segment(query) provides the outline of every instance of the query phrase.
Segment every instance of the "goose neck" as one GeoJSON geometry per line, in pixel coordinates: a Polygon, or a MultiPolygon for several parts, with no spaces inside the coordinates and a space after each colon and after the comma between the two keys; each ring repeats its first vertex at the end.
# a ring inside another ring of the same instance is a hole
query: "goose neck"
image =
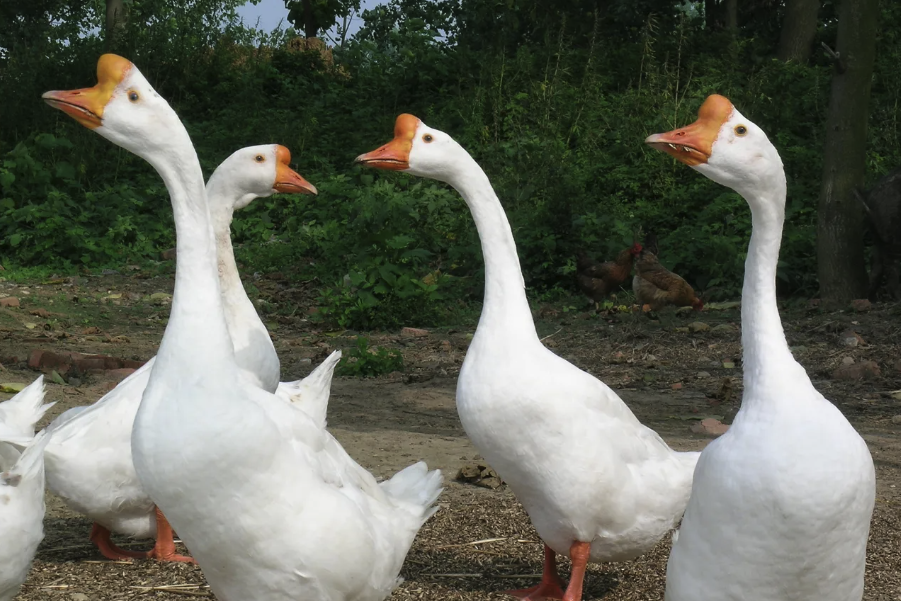
{"type": "Polygon", "coordinates": [[[768,391],[779,388],[784,389],[787,383],[797,381],[797,377],[805,372],[794,359],[788,347],[778,309],[776,291],[776,274],[784,220],[784,211],[786,190],[784,174],[780,170],[780,175],[770,187],[745,195],[752,211],[752,233],[745,265],[745,274],[742,293],[742,335],[744,374],[744,387],[751,397],[772,398],[768,391]]]}
{"type": "Polygon", "coordinates": [[[505,212],[486,175],[474,160],[467,156],[468,161],[463,164],[451,183],[460,193],[470,210],[480,238],[485,268],[485,285],[483,307],[478,329],[500,330],[507,341],[538,340],[525,291],[524,281],[512,231],[505,212]]]}
{"type": "Polygon", "coordinates": [[[175,369],[181,372],[207,372],[210,365],[225,365],[234,361],[231,342],[223,315],[217,264],[217,257],[202,171],[186,131],[180,144],[175,144],[163,160],[151,161],[161,175],[170,194],[176,230],[177,251],[175,282],[172,306],[155,369],[175,369]],[[190,347],[190,352],[184,352],[184,347],[190,347]]]}

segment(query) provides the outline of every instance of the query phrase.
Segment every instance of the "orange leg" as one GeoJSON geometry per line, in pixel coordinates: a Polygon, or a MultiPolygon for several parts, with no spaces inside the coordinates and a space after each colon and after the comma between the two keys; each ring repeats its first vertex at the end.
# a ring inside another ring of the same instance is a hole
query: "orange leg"
{"type": "Polygon", "coordinates": [[[556,562],[556,553],[549,547],[545,544],[545,555],[542,579],[539,584],[530,588],[504,591],[505,594],[511,595],[527,601],[540,601],[544,599],[552,599],[559,600],[563,599],[563,583],[558,574],[556,562]]]}
{"type": "Polygon", "coordinates": [[[168,561],[192,563],[196,563],[195,559],[175,553],[174,533],[168,521],[158,507],[155,510],[156,514],[157,532],[156,541],[153,549],[145,556],[162,561],[168,561]]]}
{"type": "Polygon", "coordinates": [[[95,522],[92,528],[90,539],[98,548],[101,553],[105,558],[116,561],[144,558],[148,556],[148,552],[140,552],[128,551],[120,548],[113,543],[110,538],[111,532],[103,526],[95,522]]]}
{"type": "Polygon", "coordinates": [[[590,543],[577,541],[573,543],[570,549],[570,556],[572,563],[572,570],[569,585],[563,597],[563,601],[581,601],[582,595],[583,582],[590,554],[590,543]]]}

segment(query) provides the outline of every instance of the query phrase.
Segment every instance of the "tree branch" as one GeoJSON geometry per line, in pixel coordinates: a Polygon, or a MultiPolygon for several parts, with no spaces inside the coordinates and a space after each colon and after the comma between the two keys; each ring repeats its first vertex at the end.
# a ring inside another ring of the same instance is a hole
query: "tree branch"
{"type": "Polygon", "coordinates": [[[846,72],[847,67],[839,52],[835,51],[824,42],[821,42],[821,47],[823,48],[824,52],[832,61],[835,68],[840,75],[846,72]]]}

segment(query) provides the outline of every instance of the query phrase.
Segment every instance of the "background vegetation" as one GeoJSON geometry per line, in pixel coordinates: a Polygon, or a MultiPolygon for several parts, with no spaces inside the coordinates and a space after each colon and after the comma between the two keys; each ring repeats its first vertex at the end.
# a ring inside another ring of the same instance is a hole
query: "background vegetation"
{"type": "MultiPolygon", "coordinates": [[[[363,29],[328,51],[288,31],[267,34],[240,25],[233,11],[241,0],[130,0],[114,40],[104,34],[106,4],[96,1],[38,0],[0,5],[0,88],[5,91],[0,133],[0,260],[6,267],[43,266],[57,270],[110,267],[154,259],[174,242],[170,208],[163,183],[144,162],[97,137],[39,101],[42,91],[93,85],[96,59],[109,46],[133,60],[185,121],[207,174],[237,147],[276,141],[292,149],[297,170],[319,187],[319,196],[260,200],[236,217],[235,238],[246,271],[281,271],[293,278],[318,281],[321,314],[342,327],[369,328],[440,324],[480,297],[482,264],[475,229],[462,201],[443,184],[356,168],[352,158],[389,140],[395,115],[408,111],[458,139],[485,168],[510,216],[530,292],[543,296],[573,289],[574,254],[582,247],[605,259],[630,242],[639,227],[659,235],[661,260],[713,298],[737,296],[751,220],[743,199],[644,146],[646,135],[691,123],[704,96],[721,92],[768,132],[783,157],[789,180],[789,199],[779,278],[784,295],[811,295],[816,293],[816,219],[833,63],[818,43],[835,44],[836,22],[833,1],[822,2],[809,60],[787,62],[777,57],[784,8],[778,0],[729,1],[721,20],[718,3],[663,0],[579,0],[565,4],[535,0],[394,0],[363,13],[363,29]]],[[[901,163],[901,2],[880,3],[866,157],[868,182],[901,163]]],[[[354,9],[353,3],[331,1],[313,31],[354,9]]]]}

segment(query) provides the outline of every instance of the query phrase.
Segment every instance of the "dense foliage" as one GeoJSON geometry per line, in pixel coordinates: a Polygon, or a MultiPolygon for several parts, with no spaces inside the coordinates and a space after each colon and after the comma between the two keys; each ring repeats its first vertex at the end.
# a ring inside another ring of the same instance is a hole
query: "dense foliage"
{"type": "MultiPolygon", "coordinates": [[[[531,0],[393,0],[364,13],[364,28],[332,51],[292,41],[293,31],[263,34],[236,23],[233,0],[133,0],[120,52],[131,58],[185,120],[207,174],[237,147],[275,141],[291,148],[298,171],[318,186],[320,196],[260,200],[236,217],[234,237],[249,271],[282,270],[302,279],[318,278],[322,294],[320,315],[344,327],[371,328],[442,323],[481,294],[481,257],[473,223],[455,192],[438,183],[356,168],[352,158],[389,140],[395,115],[408,111],[454,136],[485,167],[511,219],[528,285],[539,293],[572,288],[573,257],[580,247],[607,258],[631,241],[640,228],[658,234],[662,261],[714,298],[735,295],[740,283],[751,218],[741,198],[644,146],[645,136],[691,122],[702,99],[714,91],[725,95],[771,135],[782,156],[789,177],[789,203],[779,276],[785,294],[815,291],[815,222],[831,65],[818,51],[806,66],[776,60],[780,3],[758,0],[742,4],[737,32],[707,26],[699,3],[660,0],[548,3],[531,0]]],[[[150,259],[173,244],[171,214],[163,185],[148,166],[39,102],[42,91],[91,85],[97,56],[104,51],[102,3],[40,0],[3,17],[10,25],[0,36],[0,84],[7,93],[0,136],[0,261],[7,265],[105,266],[150,259]]],[[[883,1],[873,88],[868,166],[873,179],[901,163],[901,107],[901,5],[883,1]]],[[[815,44],[835,40],[831,2],[824,2],[815,44]]]]}

